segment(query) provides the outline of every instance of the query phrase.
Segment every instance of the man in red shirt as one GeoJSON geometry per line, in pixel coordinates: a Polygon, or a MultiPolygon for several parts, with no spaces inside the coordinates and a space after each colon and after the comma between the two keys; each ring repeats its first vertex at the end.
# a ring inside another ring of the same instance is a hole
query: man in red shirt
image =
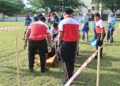
{"type": "Polygon", "coordinates": [[[64,61],[65,62],[68,74],[68,78],[67,80],[66,79],[64,83],[66,83],[66,81],[73,75],[74,67],[76,53],[78,41],[79,41],[80,33],[79,24],[76,20],[72,18],[73,12],[73,10],[69,8],[66,8],[64,12],[64,18],[60,23],[58,27],[58,32],[59,30],[58,37],[58,50],[60,49],[59,47],[61,46],[61,56],[64,61]]]}
{"type": "MultiPolygon", "coordinates": [[[[103,41],[105,36],[105,30],[104,26],[103,21],[101,18],[99,13],[96,13],[95,16],[95,22],[96,30],[95,28],[96,32],[95,30],[96,34],[96,38],[97,40],[96,47],[96,51],[98,48],[98,46],[102,46],[103,45],[103,41]]],[[[103,48],[101,48],[100,54],[102,59],[102,52],[103,48]]],[[[97,56],[96,57],[97,59],[97,56]]]]}
{"type": "Polygon", "coordinates": [[[44,23],[46,20],[46,18],[44,16],[38,15],[38,18],[39,20],[31,24],[30,27],[29,27],[25,37],[26,37],[25,42],[24,48],[25,47],[27,46],[27,40],[28,42],[28,53],[29,65],[29,69],[31,73],[33,70],[34,64],[34,60],[36,52],[37,50],[38,52],[38,53],[40,56],[41,68],[41,72],[45,72],[46,70],[46,66],[45,68],[46,62],[47,46],[48,46],[46,40],[48,40],[48,43],[50,47],[51,45],[51,41],[50,32],[48,26],[44,23]]]}

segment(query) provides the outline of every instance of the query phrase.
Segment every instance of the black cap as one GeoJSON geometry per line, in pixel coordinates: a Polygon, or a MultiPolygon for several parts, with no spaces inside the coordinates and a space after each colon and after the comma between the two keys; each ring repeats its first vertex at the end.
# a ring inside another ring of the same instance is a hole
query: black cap
{"type": "Polygon", "coordinates": [[[40,15],[39,20],[43,21],[47,21],[46,20],[45,16],[41,16],[40,15]]]}
{"type": "Polygon", "coordinates": [[[67,14],[72,14],[74,12],[71,8],[67,8],[63,11],[67,14]]]}
{"type": "Polygon", "coordinates": [[[46,19],[44,15],[40,14],[39,14],[37,18],[39,19],[37,20],[46,21],[46,19]]]}
{"type": "Polygon", "coordinates": [[[54,22],[53,25],[54,28],[57,28],[58,27],[58,23],[54,22]]]}
{"type": "Polygon", "coordinates": [[[100,18],[101,17],[99,13],[97,13],[96,12],[95,17],[99,17],[100,18]]]}

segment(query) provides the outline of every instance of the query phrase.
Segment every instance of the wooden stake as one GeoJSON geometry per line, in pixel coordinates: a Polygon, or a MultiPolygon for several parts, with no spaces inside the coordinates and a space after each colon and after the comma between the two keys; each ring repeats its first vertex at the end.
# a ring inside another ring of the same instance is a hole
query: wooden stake
{"type": "Polygon", "coordinates": [[[18,40],[16,36],[16,60],[17,72],[17,80],[18,86],[20,86],[20,82],[19,71],[19,66],[18,53],[18,40]]]}
{"type": "Polygon", "coordinates": [[[98,47],[98,52],[97,65],[97,75],[96,86],[99,86],[99,82],[100,74],[100,47],[98,47]]]}

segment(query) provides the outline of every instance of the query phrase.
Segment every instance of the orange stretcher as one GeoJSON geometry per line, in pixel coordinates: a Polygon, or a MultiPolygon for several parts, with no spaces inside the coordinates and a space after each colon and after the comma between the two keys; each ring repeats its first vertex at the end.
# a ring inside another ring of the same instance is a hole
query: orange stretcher
{"type": "MultiPolygon", "coordinates": [[[[54,67],[54,65],[57,60],[57,56],[56,53],[53,57],[49,57],[46,61],[46,66],[47,68],[54,67]]],[[[35,57],[35,61],[36,65],[40,66],[40,60],[38,59],[40,59],[38,55],[35,57]]]]}

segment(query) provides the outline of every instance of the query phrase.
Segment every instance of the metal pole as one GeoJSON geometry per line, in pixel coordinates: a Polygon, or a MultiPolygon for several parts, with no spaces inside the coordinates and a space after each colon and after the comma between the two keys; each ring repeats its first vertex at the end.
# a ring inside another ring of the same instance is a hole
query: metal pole
{"type": "Polygon", "coordinates": [[[100,45],[98,48],[98,52],[97,65],[97,75],[96,86],[99,86],[99,82],[100,74],[100,45]]]}
{"type": "Polygon", "coordinates": [[[100,2],[99,7],[99,12],[102,17],[102,2],[100,2]]]}
{"type": "Polygon", "coordinates": [[[18,40],[16,35],[16,60],[17,72],[17,78],[18,86],[20,86],[20,81],[19,70],[19,66],[18,53],[18,40]]]}

